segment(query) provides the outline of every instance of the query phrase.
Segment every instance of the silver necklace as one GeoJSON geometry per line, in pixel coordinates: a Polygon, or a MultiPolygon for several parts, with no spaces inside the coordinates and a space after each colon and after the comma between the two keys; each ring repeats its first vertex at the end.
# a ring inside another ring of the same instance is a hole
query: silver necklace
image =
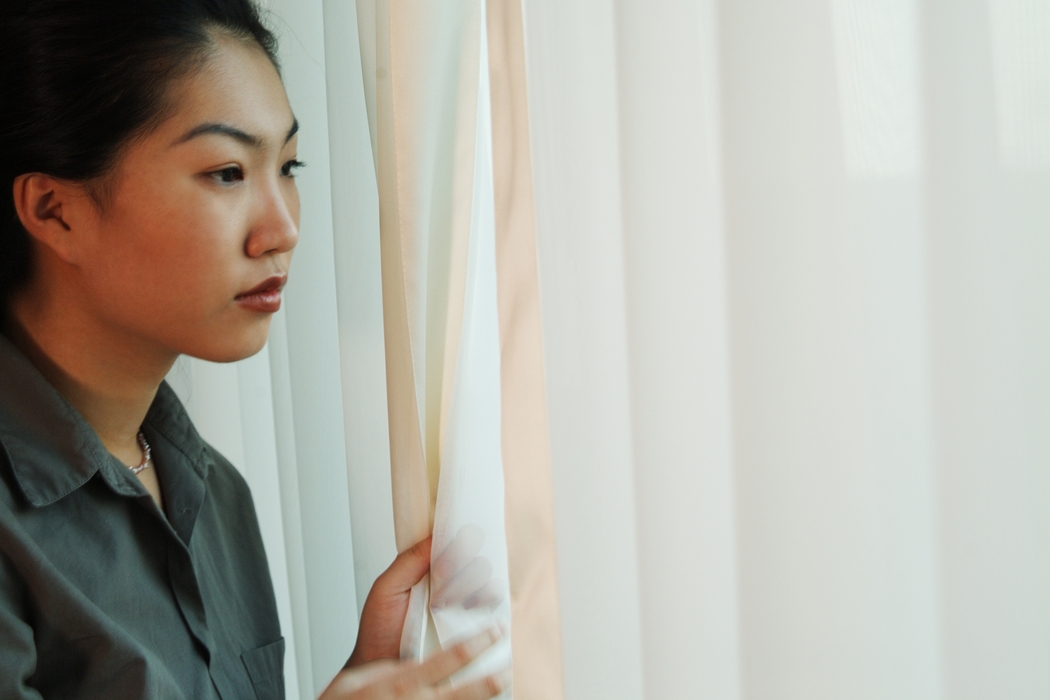
{"type": "Polygon", "coordinates": [[[137,475],[148,467],[151,459],[151,449],[149,444],[141,430],[137,433],[137,439],[143,454],[142,462],[136,466],[130,466],[128,467],[133,474],[137,475]]]}

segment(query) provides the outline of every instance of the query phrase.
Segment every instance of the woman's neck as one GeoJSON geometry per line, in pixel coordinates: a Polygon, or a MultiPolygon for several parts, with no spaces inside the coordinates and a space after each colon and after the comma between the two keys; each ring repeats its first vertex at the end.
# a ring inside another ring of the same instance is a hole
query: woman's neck
{"type": "Polygon", "coordinates": [[[137,464],[142,456],[137,434],[162,380],[178,355],[158,351],[111,330],[70,304],[58,303],[25,290],[11,298],[3,332],[53,386],[93,427],[108,451],[127,464],[137,464]]]}

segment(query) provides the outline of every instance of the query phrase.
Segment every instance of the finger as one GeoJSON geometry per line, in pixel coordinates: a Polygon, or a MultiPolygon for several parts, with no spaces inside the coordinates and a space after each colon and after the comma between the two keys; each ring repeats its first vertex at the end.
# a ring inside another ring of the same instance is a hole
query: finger
{"type": "Polygon", "coordinates": [[[485,651],[501,639],[504,634],[503,630],[497,626],[452,647],[447,650],[434,654],[412,671],[424,685],[433,685],[439,683],[463,668],[485,651]]]}
{"type": "Polygon", "coordinates": [[[477,608],[486,607],[493,609],[499,606],[505,598],[505,588],[502,583],[495,580],[489,580],[483,587],[466,598],[463,602],[463,607],[468,610],[477,608]]]}
{"type": "Polygon", "coordinates": [[[496,674],[478,680],[461,687],[446,690],[438,695],[439,700],[488,700],[499,695],[511,686],[512,676],[510,668],[496,674]]]}
{"type": "Polygon", "coordinates": [[[441,587],[436,593],[434,607],[439,609],[462,602],[473,593],[479,590],[491,579],[493,572],[493,565],[486,557],[477,557],[441,587]]]}
{"type": "Polygon", "coordinates": [[[340,698],[394,675],[398,673],[402,662],[392,659],[383,659],[373,661],[356,668],[343,670],[333,679],[321,697],[322,700],[332,697],[340,698]]]}
{"type": "Polygon", "coordinates": [[[379,588],[382,593],[387,594],[406,593],[425,576],[430,566],[430,556],[431,540],[429,536],[398,555],[391,565],[375,582],[374,588],[379,588]]]}
{"type": "Polygon", "coordinates": [[[435,560],[433,566],[434,576],[440,581],[450,578],[462,567],[478,555],[485,541],[484,531],[478,526],[471,523],[460,528],[455,537],[435,560]]]}

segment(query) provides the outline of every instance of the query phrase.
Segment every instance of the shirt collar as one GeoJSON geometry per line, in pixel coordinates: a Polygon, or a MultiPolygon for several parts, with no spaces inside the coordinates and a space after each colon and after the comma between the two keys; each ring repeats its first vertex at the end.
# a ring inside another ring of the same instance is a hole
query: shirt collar
{"type": "MultiPolygon", "coordinates": [[[[74,407],[67,402],[7,338],[0,333],[0,448],[6,450],[13,474],[27,500],[36,508],[54,503],[82,486],[98,473],[115,492],[125,496],[140,496],[146,493],[144,488],[125,466],[109,453],[96,433],[74,407]]],[[[196,431],[175,393],[166,383],[162,383],[143,424],[162,435],[182,452],[202,479],[206,476],[209,464],[205,444],[196,431]]]]}
{"type": "Polygon", "coordinates": [[[205,442],[196,430],[187,412],[175,392],[165,381],[161,383],[156,396],[144,420],[143,431],[148,435],[152,432],[161,435],[184,456],[201,479],[205,479],[212,461],[205,442]]]}

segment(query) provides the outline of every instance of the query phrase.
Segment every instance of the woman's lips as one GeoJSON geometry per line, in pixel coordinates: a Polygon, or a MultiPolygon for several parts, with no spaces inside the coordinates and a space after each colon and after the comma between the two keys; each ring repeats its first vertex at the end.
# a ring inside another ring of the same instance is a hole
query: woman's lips
{"type": "Polygon", "coordinates": [[[265,313],[276,313],[281,307],[281,291],[287,280],[287,276],[272,276],[252,289],[237,296],[236,300],[241,307],[248,310],[265,313]]]}

